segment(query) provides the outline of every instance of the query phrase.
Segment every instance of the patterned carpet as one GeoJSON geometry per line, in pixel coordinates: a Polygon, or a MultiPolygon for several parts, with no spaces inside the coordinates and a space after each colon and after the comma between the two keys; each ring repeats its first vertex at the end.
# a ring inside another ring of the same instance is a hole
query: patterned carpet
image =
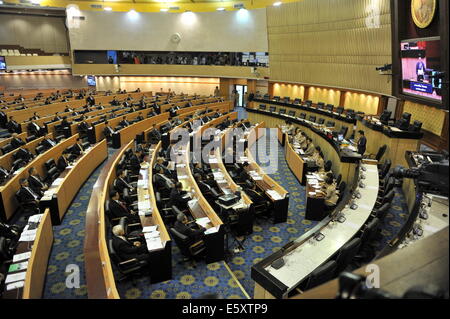
{"type": "MultiPolygon", "coordinates": [[[[245,242],[245,250],[235,255],[227,264],[249,296],[253,296],[254,283],[250,276],[251,266],[276,250],[289,241],[295,239],[315,225],[315,223],[304,219],[305,192],[286,164],[283,148],[277,143],[277,153],[269,155],[272,160],[278,159],[279,170],[270,176],[282,185],[290,194],[289,210],[287,223],[274,225],[266,220],[259,220],[255,223],[254,232],[245,242]]],[[[93,186],[103,165],[103,163],[89,178],[79,191],[64,218],[61,226],[54,226],[54,232],[55,238],[49,262],[44,294],[43,298],[87,298],[86,282],[84,275],[83,243],[85,219],[85,214],[93,186]],[[66,268],[67,264],[76,264],[80,270],[80,288],[68,289],[65,284],[66,276],[66,268]]],[[[224,262],[219,262],[207,265],[202,262],[197,262],[197,268],[193,268],[187,265],[177,263],[181,258],[178,248],[173,246],[172,258],[173,262],[173,280],[150,285],[147,278],[139,279],[134,287],[130,281],[118,283],[117,287],[122,298],[174,298],[193,299],[209,293],[219,294],[223,298],[247,298],[228,271],[224,262]]],[[[401,189],[397,189],[393,204],[385,219],[382,230],[383,237],[378,248],[381,250],[386,244],[398,231],[406,219],[406,205],[401,189]]],[[[240,118],[247,118],[246,113],[243,108],[237,108],[240,118]]],[[[116,150],[109,150],[110,155],[116,150]]]]}

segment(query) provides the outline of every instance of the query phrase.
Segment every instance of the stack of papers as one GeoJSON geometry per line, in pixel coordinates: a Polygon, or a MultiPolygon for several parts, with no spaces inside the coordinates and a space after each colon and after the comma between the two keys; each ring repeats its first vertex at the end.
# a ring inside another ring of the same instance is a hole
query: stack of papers
{"type": "Polygon", "coordinates": [[[210,223],[210,219],[207,217],[202,217],[204,218],[200,218],[196,219],[196,223],[201,226],[205,228],[206,228],[207,224],[210,223]]]}
{"type": "Polygon", "coordinates": [[[151,213],[152,211],[149,199],[144,201],[139,201],[138,204],[139,215],[141,216],[145,216],[147,213],[151,213]]]}
{"type": "Polygon", "coordinates": [[[280,200],[284,198],[284,196],[283,196],[276,191],[274,190],[268,190],[266,191],[269,196],[270,196],[275,200],[280,200]]]}
{"type": "Polygon", "coordinates": [[[158,225],[153,225],[155,226],[147,226],[143,227],[142,231],[143,233],[147,233],[155,231],[158,229],[158,225]]]}
{"type": "Polygon", "coordinates": [[[31,250],[30,252],[20,253],[22,254],[17,254],[13,256],[13,262],[21,261],[26,260],[28,260],[31,256],[31,250]]]}
{"type": "Polygon", "coordinates": [[[34,241],[36,236],[36,233],[37,229],[35,229],[31,230],[23,231],[20,236],[19,241],[34,241]]]}
{"type": "Polygon", "coordinates": [[[209,158],[209,163],[212,164],[218,163],[218,162],[217,158],[209,158]]]}
{"type": "Polygon", "coordinates": [[[146,236],[146,243],[148,251],[150,251],[159,250],[164,248],[164,246],[160,238],[159,237],[155,238],[151,237],[147,238],[146,236]]]}
{"type": "Polygon", "coordinates": [[[208,229],[203,233],[205,234],[209,234],[218,232],[218,227],[212,227],[208,229]]]}
{"type": "Polygon", "coordinates": [[[7,284],[7,290],[11,290],[16,288],[20,288],[23,287],[25,278],[26,276],[26,271],[22,271],[24,272],[13,273],[15,274],[10,274],[8,273],[6,278],[5,280],[5,284],[7,284]]]}
{"type": "Polygon", "coordinates": [[[52,184],[52,186],[59,186],[64,180],[64,178],[58,178],[54,180],[52,184]]]}

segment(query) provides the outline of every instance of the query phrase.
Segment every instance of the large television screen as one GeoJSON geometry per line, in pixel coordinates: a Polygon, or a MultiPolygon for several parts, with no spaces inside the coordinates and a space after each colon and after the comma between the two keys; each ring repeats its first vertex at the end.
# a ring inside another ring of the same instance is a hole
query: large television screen
{"type": "Polygon", "coordinates": [[[442,102],[442,77],[441,60],[440,56],[441,50],[439,37],[415,39],[401,41],[401,54],[402,76],[402,90],[403,94],[416,96],[417,97],[438,102],[442,102]]]}
{"type": "Polygon", "coordinates": [[[0,56],[0,70],[6,70],[6,60],[4,56],[0,56]]]}
{"type": "Polygon", "coordinates": [[[96,80],[95,76],[90,75],[88,76],[87,77],[87,82],[88,86],[96,86],[96,80]]]}

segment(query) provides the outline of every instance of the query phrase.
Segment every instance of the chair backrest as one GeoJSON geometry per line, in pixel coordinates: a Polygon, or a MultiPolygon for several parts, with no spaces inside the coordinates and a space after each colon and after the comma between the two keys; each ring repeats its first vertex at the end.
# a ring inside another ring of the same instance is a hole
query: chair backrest
{"type": "Polygon", "coordinates": [[[31,135],[27,137],[26,138],[26,143],[27,143],[37,138],[36,137],[35,135],[31,135]]]}
{"type": "Polygon", "coordinates": [[[342,181],[339,185],[338,187],[340,195],[341,199],[342,198],[346,188],[346,182],[344,181],[342,181]]]}
{"type": "Polygon", "coordinates": [[[416,120],[412,123],[414,124],[410,126],[409,130],[413,132],[420,132],[422,126],[422,122],[416,120]]]}
{"type": "Polygon", "coordinates": [[[35,150],[36,154],[40,154],[44,152],[45,150],[45,146],[41,145],[40,145],[36,147],[35,150]]]}
{"type": "Polygon", "coordinates": [[[342,175],[340,173],[336,179],[336,185],[339,185],[342,179],[342,175]]]}
{"type": "Polygon", "coordinates": [[[361,244],[361,239],[359,238],[355,238],[345,244],[340,250],[338,256],[336,260],[337,268],[336,274],[338,274],[343,270],[346,268],[346,267],[352,260],[358,251],[361,244]]]}
{"type": "Polygon", "coordinates": [[[285,114],[286,113],[286,109],[280,109],[279,112],[281,114],[285,114]]]}
{"type": "Polygon", "coordinates": [[[382,202],[383,204],[387,203],[391,203],[395,195],[395,193],[394,189],[391,189],[383,198],[382,202]]]}
{"type": "Polygon", "coordinates": [[[179,232],[174,228],[170,228],[169,230],[177,246],[180,250],[181,254],[187,257],[191,256],[189,249],[188,237],[184,235],[179,232]]]}
{"type": "Polygon", "coordinates": [[[306,115],[306,113],[301,113],[299,117],[302,119],[305,119],[306,115]]]}
{"type": "Polygon", "coordinates": [[[121,261],[120,257],[119,257],[114,248],[113,243],[113,239],[109,239],[108,242],[108,249],[110,257],[114,264],[118,265],[121,261]]]}
{"type": "Polygon", "coordinates": [[[321,118],[318,120],[318,124],[324,124],[325,120],[326,119],[321,118]]]}
{"type": "Polygon", "coordinates": [[[340,106],[338,108],[337,106],[336,112],[340,114],[342,114],[344,110],[344,107],[340,106]]]}
{"type": "Polygon", "coordinates": [[[348,131],[348,127],[346,126],[342,126],[340,131],[340,135],[341,133],[344,137],[345,138],[348,131]]]}
{"type": "Polygon", "coordinates": [[[380,161],[384,154],[387,148],[387,145],[382,145],[379,149],[376,155],[376,160],[379,161],[380,161]]]}
{"type": "Polygon", "coordinates": [[[377,218],[381,221],[383,221],[391,205],[391,202],[385,202],[378,210],[377,208],[376,214],[376,218],[377,218]]]}
{"type": "Polygon", "coordinates": [[[368,223],[361,237],[361,245],[363,245],[363,246],[372,240],[376,234],[377,229],[379,224],[379,220],[378,218],[374,218],[368,223]]]}
{"type": "Polygon", "coordinates": [[[337,264],[334,260],[331,260],[321,266],[317,268],[311,273],[309,281],[306,289],[310,289],[320,285],[328,281],[333,278],[337,264]]]}
{"type": "Polygon", "coordinates": [[[13,150],[13,146],[11,144],[7,144],[1,148],[3,154],[6,154],[12,150],[13,150]]]}
{"type": "Polygon", "coordinates": [[[380,173],[380,177],[381,179],[385,178],[385,177],[389,171],[391,167],[391,160],[389,159],[387,159],[384,163],[381,169],[380,173]]]}
{"type": "Polygon", "coordinates": [[[324,169],[327,173],[330,169],[331,171],[332,166],[332,162],[331,160],[327,160],[324,166],[324,169]]]}

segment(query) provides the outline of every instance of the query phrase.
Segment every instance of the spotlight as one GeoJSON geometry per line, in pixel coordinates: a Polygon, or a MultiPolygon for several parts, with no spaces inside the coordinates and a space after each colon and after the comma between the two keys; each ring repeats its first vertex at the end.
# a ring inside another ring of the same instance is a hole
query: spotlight
{"type": "Polygon", "coordinates": [[[273,6],[279,6],[283,3],[280,1],[276,1],[278,2],[273,3],[273,6]]]}
{"type": "Polygon", "coordinates": [[[220,7],[215,10],[219,11],[225,11],[225,8],[221,7],[220,7]]]}
{"type": "Polygon", "coordinates": [[[104,10],[107,11],[112,11],[112,8],[110,7],[104,7],[104,10]]]}

